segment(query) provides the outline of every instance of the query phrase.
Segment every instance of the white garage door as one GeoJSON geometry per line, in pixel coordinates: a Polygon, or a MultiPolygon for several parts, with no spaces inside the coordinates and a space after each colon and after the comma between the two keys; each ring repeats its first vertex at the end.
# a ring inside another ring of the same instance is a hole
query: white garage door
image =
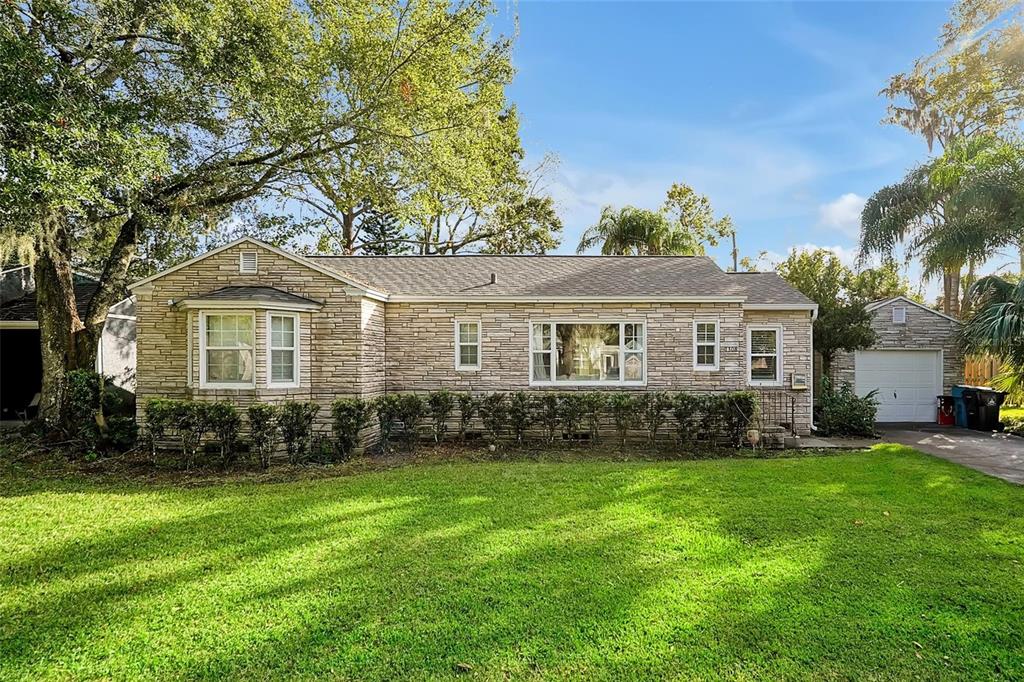
{"type": "Polygon", "coordinates": [[[939,351],[915,351],[894,350],[890,351],[860,351],[855,354],[855,386],[857,394],[862,396],[873,390],[878,389],[877,398],[879,402],[877,422],[934,422],[936,418],[936,396],[941,393],[941,364],[939,351]]]}

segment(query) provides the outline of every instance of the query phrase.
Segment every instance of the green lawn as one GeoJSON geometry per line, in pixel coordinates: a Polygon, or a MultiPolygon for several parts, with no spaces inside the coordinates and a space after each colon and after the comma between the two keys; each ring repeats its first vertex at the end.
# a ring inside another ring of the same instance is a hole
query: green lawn
{"type": "Polygon", "coordinates": [[[371,679],[461,676],[627,678],[671,677],[790,678],[1024,677],[1024,489],[893,445],[863,453],[789,459],[686,462],[488,463],[417,466],[318,481],[185,487],[0,478],[0,678],[340,677],[371,679]]]}

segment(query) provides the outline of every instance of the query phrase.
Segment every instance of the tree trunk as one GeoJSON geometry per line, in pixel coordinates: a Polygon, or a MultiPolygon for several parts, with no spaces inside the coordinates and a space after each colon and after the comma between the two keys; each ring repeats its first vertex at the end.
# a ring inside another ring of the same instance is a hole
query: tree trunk
{"type": "Polygon", "coordinates": [[[36,293],[41,346],[42,368],[42,382],[39,415],[50,427],[59,427],[63,425],[65,399],[67,387],[67,372],[76,367],[75,334],[84,327],[77,313],[70,259],[70,246],[66,228],[58,227],[51,239],[37,244],[36,278],[36,293]]]}
{"type": "Polygon", "coordinates": [[[943,273],[943,287],[942,308],[942,312],[947,315],[951,315],[951,276],[949,271],[947,268],[943,273]]]}
{"type": "Polygon", "coordinates": [[[959,317],[960,313],[960,289],[961,277],[960,268],[958,264],[951,272],[950,277],[950,289],[951,295],[950,306],[950,310],[949,314],[955,317],[959,317]]]}
{"type": "Polygon", "coordinates": [[[355,245],[354,222],[355,218],[354,211],[347,210],[342,213],[342,219],[343,251],[344,255],[353,255],[355,252],[355,245]]]}

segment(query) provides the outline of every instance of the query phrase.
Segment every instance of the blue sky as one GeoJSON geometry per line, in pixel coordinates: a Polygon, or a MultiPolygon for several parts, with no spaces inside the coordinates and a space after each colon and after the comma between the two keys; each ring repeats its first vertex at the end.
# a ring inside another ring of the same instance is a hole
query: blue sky
{"type": "MultiPolygon", "coordinates": [[[[924,142],[900,128],[881,124],[887,102],[877,94],[891,75],[909,68],[915,58],[935,50],[935,39],[948,14],[949,2],[863,3],[842,2],[742,3],[524,2],[501,6],[495,25],[508,32],[517,13],[520,33],[513,52],[518,74],[508,94],[520,110],[523,140],[532,161],[549,152],[557,155],[561,163],[549,186],[567,228],[560,252],[573,253],[580,233],[595,220],[603,204],[658,207],[671,182],[685,182],[709,196],[718,211],[731,214],[738,228],[741,255],[755,256],[761,249],[784,255],[790,247],[808,245],[834,247],[849,261],[855,248],[861,202],[876,189],[897,179],[928,153],[924,142]]],[[[721,265],[728,263],[727,247],[712,250],[721,265]]]]}

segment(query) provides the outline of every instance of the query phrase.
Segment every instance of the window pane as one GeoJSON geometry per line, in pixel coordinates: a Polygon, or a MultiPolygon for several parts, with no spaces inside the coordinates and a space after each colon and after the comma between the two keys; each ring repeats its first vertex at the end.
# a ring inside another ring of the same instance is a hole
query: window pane
{"type": "Polygon", "coordinates": [[[760,356],[751,358],[751,378],[754,380],[762,380],[775,381],[777,378],[777,358],[773,356],[760,356]]]}
{"type": "Polygon", "coordinates": [[[697,364],[702,365],[713,366],[715,363],[715,345],[699,345],[697,348],[697,364]]]}
{"type": "Polygon", "coordinates": [[[643,380],[644,366],[644,357],[642,353],[625,353],[625,368],[624,379],[627,381],[639,381],[643,380]]]}
{"type": "Polygon", "coordinates": [[[546,324],[534,324],[532,334],[532,348],[535,350],[550,350],[551,346],[551,334],[550,325],[546,324]]]}
{"type": "Polygon", "coordinates": [[[557,354],[557,364],[556,379],[562,381],[614,381],[619,379],[619,324],[557,324],[555,330],[557,354]]]}
{"type": "Polygon", "coordinates": [[[295,373],[294,358],[294,351],[290,350],[273,350],[271,353],[271,382],[294,382],[295,373]]]}
{"type": "Polygon", "coordinates": [[[271,316],[271,341],[272,347],[281,348],[293,348],[295,345],[295,318],[288,316],[271,316]]]}
{"type": "Polygon", "coordinates": [[[714,343],[716,340],[716,326],[712,323],[697,323],[697,343],[714,343]]]}
{"type": "Polygon", "coordinates": [[[465,343],[476,343],[478,340],[478,324],[473,322],[468,323],[459,323],[459,341],[465,343]]]}
{"type": "Polygon", "coordinates": [[[533,355],[533,379],[536,381],[551,381],[551,357],[549,352],[535,352],[533,355]]]}
{"type": "Polygon", "coordinates": [[[472,344],[460,344],[459,353],[459,358],[460,366],[478,366],[478,346],[474,343],[472,344]]]}
{"type": "Polygon", "coordinates": [[[751,354],[775,354],[777,346],[777,332],[774,330],[753,330],[751,333],[751,354]]]}
{"type": "Polygon", "coordinates": [[[624,324],[625,346],[627,350],[643,350],[644,346],[644,326],[641,324],[624,324]]]}
{"type": "Polygon", "coordinates": [[[251,383],[253,375],[253,359],[251,350],[208,350],[207,355],[207,381],[221,383],[251,383]]]}

